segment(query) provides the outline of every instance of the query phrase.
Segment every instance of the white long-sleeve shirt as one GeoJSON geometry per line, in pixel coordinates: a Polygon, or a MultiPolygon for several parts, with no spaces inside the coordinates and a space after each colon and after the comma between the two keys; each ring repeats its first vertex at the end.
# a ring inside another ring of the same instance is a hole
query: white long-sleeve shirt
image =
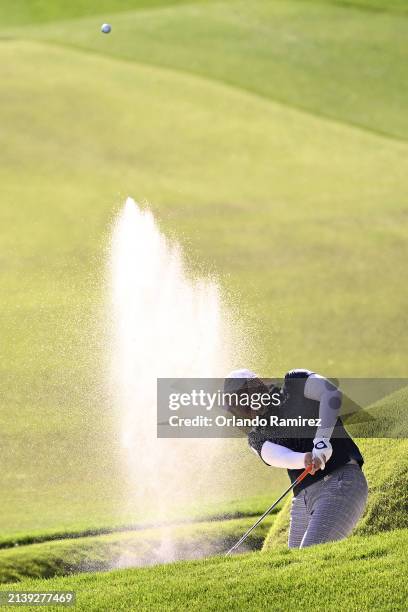
{"type": "MultiPolygon", "coordinates": [[[[304,390],[304,396],[309,399],[319,401],[319,417],[322,422],[316,432],[315,438],[325,438],[330,439],[340,411],[341,405],[341,391],[325,378],[317,374],[311,372],[306,380],[304,390]]],[[[304,467],[304,461],[305,453],[296,452],[284,446],[268,441],[262,445],[261,456],[264,461],[271,466],[289,469],[300,469],[304,467]]]]}

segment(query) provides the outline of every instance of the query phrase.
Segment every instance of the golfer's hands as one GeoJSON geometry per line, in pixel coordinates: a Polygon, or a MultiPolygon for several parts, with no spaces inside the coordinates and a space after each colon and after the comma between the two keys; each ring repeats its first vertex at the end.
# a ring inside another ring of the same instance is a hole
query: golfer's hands
{"type": "Polygon", "coordinates": [[[314,447],[312,451],[312,459],[314,463],[319,459],[320,465],[318,468],[316,464],[316,470],[318,469],[325,470],[325,464],[328,462],[332,455],[332,446],[328,438],[315,438],[313,441],[314,447]]]}
{"type": "Polygon", "coordinates": [[[321,463],[320,459],[316,458],[314,459],[312,455],[312,452],[306,452],[304,458],[304,464],[305,468],[312,467],[310,474],[313,475],[315,474],[317,470],[321,469],[321,463]]]}

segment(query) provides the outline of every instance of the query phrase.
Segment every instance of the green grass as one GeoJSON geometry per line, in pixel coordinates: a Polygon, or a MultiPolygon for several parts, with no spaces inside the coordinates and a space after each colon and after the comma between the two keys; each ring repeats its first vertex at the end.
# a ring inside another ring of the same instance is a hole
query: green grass
{"type": "Polygon", "coordinates": [[[221,522],[225,520],[255,518],[260,515],[273,499],[277,497],[286,483],[286,474],[280,471],[273,487],[266,488],[263,494],[249,497],[247,491],[243,496],[236,498],[229,495],[227,501],[209,503],[201,500],[193,507],[188,506],[184,508],[176,507],[164,517],[155,518],[153,514],[144,513],[134,514],[128,524],[122,523],[107,522],[104,524],[95,519],[95,513],[88,517],[83,516],[82,521],[65,528],[52,527],[52,511],[61,509],[57,506],[52,508],[50,514],[46,516],[45,528],[33,530],[27,527],[25,531],[4,533],[0,537],[0,550],[5,549],[50,541],[72,539],[133,531],[145,530],[158,525],[165,527],[191,522],[196,523],[206,521],[221,522]]]}
{"type": "MultiPolygon", "coordinates": [[[[177,525],[161,529],[151,528],[138,531],[117,533],[87,537],[63,539],[0,550],[0,583],[9,583],[16,582],[29,578],[45,578],[87,571],[104,571],[117,567],[152,565],[163,560],[192,559],[225,553],[255,521],[253,517],[224,521],[198,522],[193,524],[177,525]]],[[[251,550],[260,549],[273,520],[273,516],[267,519],[247,540],[242,550],[251,550]]]]}
{"type": "Polygon", "coordinates": [[[370,11],[389,12],[406,13],[408,9],[407,3],[403,0],[319,0],[322,2],[326,2],[341,6],[349,7],[353,7],[370,11]]]}
{"type": "MultiPolygon", "coordinates": [[[[3,26],[8,25],[40,23],[92,15],[113,14],[126,11],[182,4],[190,0],[68,0],[20,0],[14,0],[10,2],[1,1],[0,6],[0,19],[3,26]]],[[[205,2],[209,0],[195,0],[195,2],[205,2]]]]}
{"type": "Polygon", "coordinates": [[[341,609],[358,610],[364,612],[371,610],[391,611],[404,610],[408,596],[406,576],[406,549],[408,542],[408,530],[400,530],[367,538],[357,537],[341,543],[323,545],[301,551],[282,549],[267,553],[255,553],[228,559],[220,557],[204,561],[186,562],[135,570],[117,571],[106,574],[90,574],[46,580],[26,580],[18,585],[18,590],[31,589],[38,591],[62,589],[74,589],[77,593],[77,610],[136,610],[148,611],[155,609],[170,611],[188,610],[265,610],[300,611],[315,609],[316,602],[330,612],[341,609]]]}
{"type": "MultiPolygon", "coordinates": [[[[397,381],[405,386],[401,389],[397,389],[390,393],[384,393],[385,397],[378,399],[362,410],[359,408],[349,416],[344,417],[345,422],[350,433],[355,437],[374,438],[378,437],[393,438],[403,438],[407,436],[408,426],[408,418],[406,407],[408,400],[408,389],[406,386],[406,380],[397,381]]],[[[364,384],[368,389],[368,384],[364,380],[364,384]]],[[[370,386],[375,387],[375,382],[370,386]]],[[[383,381],[392,379],[383,379],[383,381]]]]}
{"type": "Polygon", "coordinates": [[[148,11],[132,11],[112,15],[113,32],[109,37],[101,36],[96,16],[15,31],[12,35],[46,40],[128,60],[184,71],[220,81],[292,107],[304,109],[309,112],[404,140],[408,138],[408,119],[404,109],[408,102],[408,86],[404,77],[408,27],[407,16],[392,12],[368,12],[333,2],[306,2],[299,0],[256,0],[250,3],[240,0],[229,0],[224,2],[196,3],[166,6],[148,11]]]}
{"type": "MultiPolygon", "coordinates": [[[[405,332],[407,232],[407,89],[405,75],[407,19],[399,14],[364,11],[331,3],[240,1],[168,5],[116,14],[112,36],[102,37],[98,31],[105,5],[112,13],[117,3],[42,3],[1,3],[4,36],[0,41],[2,72],[0,91],[3,146],[0,151],[2,340],[0,372],[2,451],[0,529],[5,538],[78,531],[139,522],[142,509],[125,507],[127,486],[116,435],[116,412],[106,387],[108,365],[105,308],[106,243],[112,218],[127,195],[150,202],[165,232],[179,239],[188,250],[192,270],[216,271],[227,296],[239,294],[238,308],[248,328],[249,344],[258,346],[258,357],[248,364],[274,376],[298,365],[335,375],[406,376],[407,337],[405,332]],[[58,23],[38,23],[58,18],[58,23]]],[[[281,479],[250,455],[243,443],[226,451],[226,479],[232,484],[221,503],[238,499],[249,506],[254,495],[277,489],[281,479]]]]}

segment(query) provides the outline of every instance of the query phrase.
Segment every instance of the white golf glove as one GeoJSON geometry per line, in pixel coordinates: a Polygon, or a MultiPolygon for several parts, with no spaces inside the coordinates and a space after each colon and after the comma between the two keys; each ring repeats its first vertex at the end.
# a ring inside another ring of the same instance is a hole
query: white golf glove
{"type": "Polygon", "coordinates": [[[327,462],[328,462],[332,455],[333,450],[329,438],[315,438],[313,441],[313,446],[312,455],[313,459],[318,458],[321,463],[320,469],[324,470],[327,462]]]}

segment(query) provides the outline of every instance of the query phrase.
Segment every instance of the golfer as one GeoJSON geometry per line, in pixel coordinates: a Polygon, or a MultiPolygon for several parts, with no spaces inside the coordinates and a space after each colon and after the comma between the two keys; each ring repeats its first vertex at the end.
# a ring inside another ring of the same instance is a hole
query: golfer
{"type": "MultiPolygon", "coordinates": [[[[282,418],[286,415],[313,416],[320,425],[307,429],[302,429],[299,437],[285,435],[281,439],[276,433],[276,427],[260,426],[252,428],[248,435],[249,445],[266,465],[287,469],[292,484],[306,467],[312,466],[311,473],[295,487],[291,508],[289,539],[289,548],[301,548],[345,538],[352,532],[363,512],[367,503],[368,487],[362,470],[363,458],[357,446],[345,429],[339,416],[342,400],[341,391],[325,378],[308,370],[297,369],[286,373],[282,387],[266,386],[255,373],[249,370],[237,370],[231,373],[225,382],[225,391],[245,391],[249,394],[267,392],[281,397],[279,413],[282,418]]],[[[266,418],[271,408],[256,410],[266,418]]],[[[246,408],[247,417],[252,410],[246,408]]]]}

